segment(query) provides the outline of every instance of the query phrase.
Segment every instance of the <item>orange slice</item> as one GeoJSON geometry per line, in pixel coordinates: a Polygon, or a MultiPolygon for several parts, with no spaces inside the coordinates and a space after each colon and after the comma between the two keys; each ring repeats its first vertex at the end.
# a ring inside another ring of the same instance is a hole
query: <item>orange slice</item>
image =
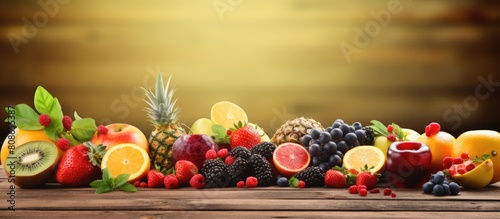
{"type": "Polygon", "coordinates": [[[380,173],[385,165],[385,156],[382,150],[376,147],[372,146],[358,146],[353,148],[346,152],[343,159],[343,166],[347,169],[353,169],[358,170],[364,168],[366,164],[369,168],[373,166],[374,168],[370,170],[373,173],[380,173]]]}
{"type": "Polygon", "coordinates": [[[305,169],[309,166],[310,162],[310,156],[307,150],[301,145],[294,143],[283,143],[276,148],[273,154],[273,161],[276,168],[282,175],[287,177],[291,177],[297,173],[305,169]]]}
{"type": "Polygon", "coordinates": [[[244,124],[248,123],[248,118],[245,112],[242,108],[235,104],[231,102],[226,101],[222,101],[213,105],[211,109],[211,119],[215,124],[219,124],[227,129],[235,127],[233,126],[241,121],[244,124]]]}
{"type": "Polygon", "coordinates": [[[133,182],[141,180],[145,177],[147,173],[150,168],[150,159],[147,151],[143,148],[135,144],[129,143],[123,143],[115,146],[108,150],[103,157],[101,165],[102,170],[107,167],[112,177],[116,177],[121,174],[130,174],[128,182],[133,182]]]}

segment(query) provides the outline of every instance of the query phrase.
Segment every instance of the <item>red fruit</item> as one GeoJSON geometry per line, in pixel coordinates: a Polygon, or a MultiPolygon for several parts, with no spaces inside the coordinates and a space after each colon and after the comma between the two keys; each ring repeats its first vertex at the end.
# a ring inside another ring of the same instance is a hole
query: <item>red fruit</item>
{"type": "Polygon", "coordinates": [[[439,133],[441,128],[439,124],[440,123],[433,122],[431,123],[427,126],[425,130],[426,136],[430,137],[439,133]]]}
{"type": "Polygon", "coordinates": [[[141,183],[140,181],[136,181],[132,184],[136,187],[139,187],[141,183]]]}
{"type": "Polygon", "coordinates": [[[394,127],[392,125],[388,125],[387,127],[387,131],[390,133],[392,133],[394,131],[394,127]]]}
{"type": "Polygon", "coordinates": [[[459,164],[463,163],[463,162],[462,158],[458,157],[454,158],[453,159],[453,164],[459,164]]]}
{"type": "Polygon", "coordinates": [[[392,190],[389,188],[385,188],[384,191],[384,196],[388,196],[392,194],[392,190]]]}
{"type": "Polygon", "coordinates": [[[460,157],[464,160],[468,160],[469,158],[468,153],[464,153],[466,152],[460,154],[462,155],[460,157]]]}
{"type": "Polygon", "coordinates": [[[216,159],[217,157],[217,153],[216,151],[211,149],[212,150],[208,150],[205,155],[205,158],[208,159],[216,159]]]}
{"type": "Polygon", "coordinates": [[[62,157],[59,164],[56,174],[56,178],[57,182],[63,186],[72,187],[88,187],[91,182],[95,180],[100,179],[102,175],[102,171],[97,165],[97,160],[102,159],[102,154],[106,151],[101,147],[96,148],[93,146],[86,146],[82,144],[79,144],[67,150],[62,157]]]}
{"type": "Polygon", "coordinates": [[[250,176],[252,177],[247,177],[246,181],[245,183],[248,188],[253,188],[257,187],[258,183],[258,181],[256,177],[254,177],[250,176]]]}
{"type": "Polygon", "coordinates": [[[375,189],[370,190],[370,193],[375,194],[376,193],[380,193],[380,189],[379,188],[375,188],[375,189]]]}
{"type": "Polygon", "coordinates": [[[228,129],[226,132],[226,133],[229,137],[232,133],[232,130],[228,129]]]}
{"type": "Polygon", "coordinates": [[[306,187],[306,183],[304,181],[300,180],[298,183],[298,188],[305,188],[306,187]]]}
{"type": "Polygon", "coordinates": [[[463,174],[465,174],[467,172],[466,169],[462,168],[458,168],[460,169],[457,169],[457,172],[462,175],[463,174]]]}
{"type": "Polygon", "coordinates": [[[238,146],[242,146],[247,148],[249,149],[258,144],[261,142],[261,137],[259,133],[254,127],[250,126],[246,126],[233,131],[230,136],[230,141],[231,149],[233,149],[238,146]]]}
{"type": "Polygon", "coordinates": [[[64,128],[64,129],[69,130],[71,129],[72,125],[72,121],[71,117],[68,116],[64,116],[62,120],[62,121],[64,128]]]}
{"type": "Polygon", "coordinates": [[[449,157],[444,157],[443,162],[443,168],[446,169],[450,168],[453,164],[453,158],[449,157]]]}
{"type": "Polygon", "coordinates": [[[328,170],[325,174],[325,185],[334,188],[345,188],[347,185],[347,180],[345,176],[342,172],[335,170],[328,170]]]}
{"type": "Polygon", "coordinates": [[[245,182],[244,181],[240,181],[237,183],[237,187],[240,188],[244,188],[245,186],[245,182]]]}
{"type": "Polygon", "coordinates": [[[148,186],[149,185],[145,182],[140,182],[139,187],[142,188],[147,188],[148,186]]]}
{"type": "Polygon", "coordinates": [[[350,171],[348,172],[354,175],[358,175],[359,173],[359,171],[355,169],[351,169],[347,170],[350,171]]]}
{"type": "Polygon", "coordinates": [[[224,161],[227,165],[232,165],[236,159],[234,156],[227,156],[224,161]]]}
{"type": "Polygon", "coordinates": [[[367,190],[367,186],[365,185],[358,185],[360,186],[356,186],[358,187],[358,192],[360,189],[364,189],[367,190]]]}
{"type": "Polygon", "coordinates": [[[174,174],[169,174],[164,177],[164,186],[168,189],[174,189],[178,187],[179,185],[179,183],[177,179],[174,174]]]}
{"type": "Polygon", "coordinates": [[[350,194],[357,194],[358,192],[358,187],[355,185],[351,185],[353,186],[350,186],[348,190],[350,194]]]}
{"type": "Polygon", "coordinates": [[[396,197],[396,193],[392,192],[391,195],[392,198],[395,198],[396,197]]]}
{"type": "Polygon", "coordinates": [[[366,189],[359,189],[359,195],[362,196],[367,196],[368,193],[366,189]]]}
{"type": "Polygon", "coordinates": [[[397,140],[394,134],[388,134],[387,137],[388,140],[391,141],[396,141],[397,140]]]}
{"type": "Polygon", "coordinates": [[[202,174],[196,174],[190,179],[189,183],[191,187],[196,189],[200,189],[205,187],[206,183],[205,179],[202,174]]]}
{"type": "Polygon", "coordinates": [[[473,163],[469,163],[465,168],[465,169],[467,172],[472,170],[476,167],[475,166],[473,163]]]}
{"type": "Polygon", "coordinates": [[[175,163],[175,175],[180,185],[187,185],[189,184],[191,179],[194,175],[198,174],[198,169],[196,165],[190,161],[186,160],[180,160],[175,163]]]}
{"type": "Polygon", "coordinates": [[[51,117],[50,119],[49,115],[45,114],[42,114],[40,115],[38,120],[41,125],[45,127],[49,126],[51,123],[51,117]]]}
{"type": "Polygon", "coordinates": [[[97,128],[97,133],[100,134],[106,134],[108,133],[108,129],[103,125],[99,125],[97,128]]]}
{"type": "Polygon", "coordinates": [[[356,179],[356,184],[359,188],[360,185],[364,185],[366,186],[368,190],[372,189],[376,187],[378,182],[378,177],[370,172],[363,172],[359,174],[358,175],[356,179]]]}
{"type": "Polygon", "coordinates": [[[160,188],[164,186],[163,182],[165,175],[159,171],[157,170],[149,170],[147,173],[147,184],[149,188],[160,188]]]}
{"type": "Polygon", "coordinates": [[[56,144],[60,149],[64,151],[68,150],[71,146],[71,145],[68,139],[64,138],[59,138],[56,143],[56,144]]]}
{"type": "Polygon", "coordinates": [[[228,155],[228,149],[224,148],[217,151],[217,157],[221,158],[222,159],[226,158],[228,155]]]}

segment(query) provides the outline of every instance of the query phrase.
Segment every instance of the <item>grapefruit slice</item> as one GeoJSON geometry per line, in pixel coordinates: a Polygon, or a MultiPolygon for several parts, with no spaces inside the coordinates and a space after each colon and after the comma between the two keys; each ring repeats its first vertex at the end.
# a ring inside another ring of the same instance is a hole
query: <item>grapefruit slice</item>
{"type": "Polygon", "coordinates": [[[307,150],[301,145],[294,143],[283,143],[276,148],[273,154],[273,161],[276,168],[283,176],[287,177],[291,177],[297,173],[305,169],[309,166],[310,162],[310,156],[307,150]]]}
{"type": "Polygon", "coordinates": [[[380,173],[385,165],[385,156],[381,149],[373,146],[357,146],[346,152],[343,159],[343,165],[347,170],[354,169],[359,171],[367,165],[369,167],[375,167],[372,169],[370,169],[370,172],[375,173],[380,173]]]}

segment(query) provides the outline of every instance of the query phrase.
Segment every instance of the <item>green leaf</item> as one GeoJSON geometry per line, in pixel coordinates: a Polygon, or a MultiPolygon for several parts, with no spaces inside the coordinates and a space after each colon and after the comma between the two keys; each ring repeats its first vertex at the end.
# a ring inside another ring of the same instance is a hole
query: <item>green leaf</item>
{"type": "Polygon", "coordinates": [[[118,188],[126,192],[136,192],[137,190],[137,188],[133,185],[129,183],[127,183],[119,187],[118,188]]]}
{"type": "Polygon", "coordinates": [[[130,176],[130,174],[121,174],[114,179],[114,183],[115,187],[119,188],[123,186],[127,183],[128,183],[128,180],[130,176]]]}
{"type": "Polygon", "coordinates": [[[75,120],[79,120],[82,119],[77,113],[75,110],[74,114],[75,120]]]}
{"type": "Polygon", "coordinates": [[[80,144],[82,143],[80,142],[73,137],[70,133],[66,132],[64,132],[63,135],[63,137],[69,140],[71,145],[72,146],[74,146],[80,144]]]}
{"type": "Polygon", "coordinates": [[[53,126],[52,124],[50,125],[46,127],[45,127],[44,131],[47,136],[48,137],[54,141],[58,141],[57,140],[59,137],[59,135],[57,131],[53,126]]]}
{"type": "Polygon", "coordinates": [[[94,119],[90,118],[83,118],[85,119],[81,119],[73,121],[71,129],[71,133],[78,141],[83,142],[91,140],[93,136],[97,130],[96,124],[94,119]]]}
{"type": "Polygon", "coordinates": [[[102,180],[94,180],[94,181],[90,183],[90,185],[91,187],[96,189],[96,192],[94,193],[99,194],[109,192],[114,190],[114,188],[104,181],[102,180]]]}
{"type": "Polygon", "coordinates": [[[106,183],[112,187],[114,187],[114,182],[113,178],[110,173],[108,168],[106,168],[102,170],[103,173],[102,178],[106,183]]]}
{"type": "Polygon", "coordinates": [[[25,104],[19,104],[15,106],[15,125],[19,128],[25,130],[40,130],[44,128],[38,121],[39,115],[39,114],[34,111],[31,107],[25,104]]]}
{"type": "Polygon", "coordinates": [[[488,160],[489,158],[490,160],[491,155],[489,154],[485,154],[481,156],[481,159],[484,161],[488,160]]]}
{"type": "Polygon", "coordinates": [[[289,183],[290,187],[292,187],[297,188],[299,183],[299,181],[296,177],[292,177],[289,179],[289,183]]]}
{"type": "Polygon", "coordinates": [[[34,103],[35,107],[37,111],[41,114],[46,114],[50,115],[51,110],[54,105],[54,98],[46,89],[41,86],[38,86],[36,92],[35,90],[34,103]]]}
{"type": "Polygon", "coordinates": [[[396,134],[398,139],[400,140],[404,140],[405,136],[404,137],[404,133],[401,127],[398,125],[394,123],[392,123],[392,125],[394,129],[394,131],[392,132],[396,134]]]}
{"type": "Polygon", "coordinates": [[[63,132],[64,128],[64,126],[62,123],[63,114],[60,103],[59,102],[57,98],[54,98],[53,105],[49,113],[48,114],[52,121],[51,122],[51,127],[52,125],[55,129],[57,133],[59,133],[63,132]]]}
{"type": "Polygon", "coordinates": [[[211,129],[213,133],[217,136],[226,135],[226,128],[225,128],[222,126],[217,124],[213,124],[215,125],[212,125],[211,129]]]}
{"type": "Polygon", "coordinates": [[[382,123],[376,120],[371,120],[372,126],[370,126],[374,132],[376,136],[387,136],[389,134],[387,130],[387,127],[382,123]]]}

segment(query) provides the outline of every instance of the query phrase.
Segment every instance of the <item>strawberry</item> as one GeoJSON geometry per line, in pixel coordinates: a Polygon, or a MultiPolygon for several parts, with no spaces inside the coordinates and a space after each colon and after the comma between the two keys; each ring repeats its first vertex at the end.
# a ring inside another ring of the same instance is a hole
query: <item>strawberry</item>
{"type": "Polygon", "coordinates": [[[184,185],[189,185],[190,180],[194,175],[198,174],[198,169],[196,165],[190,161],[186,160],[180,160],[176,162],[175,167],[175,175],[178,180],[179,184],[184,185]]]}
{"type": "Polygon", "coordinates": [[[163,180],[164,180],[165,175],[161,172],[157,170],[152,169],[147,172],[147,184],[149,188],[160,188],[164,186],[163,180]]]}
{"type": "Polygon", "coordinates": [[[241,122],[240,122],[236,128],[236,129],[231,132],[230,139],[230,143],[231,149],[233,149],[238,146],[242,146],[247,148],[249,149],[255,145],[259,144],[261,141],[261,137],[259,133],[254,127],[246,125],[243,126],[241,122]]]}
{"type": "Polygon", "coordinates": [[[367,191],[376,187],[378,182],[378,176],[370,172],[363,172],[359,174],[356,179],[356,184],[359,188],[360,185],[364,185],[367,187],[367,191]]]}
{"type": "Polygon", "coordinates": [[[105,151],[105,147],[101,145],[97,146],[86,143],[74,146],[67,150],[62,157],[59,163],[56,178],[57,182],[63,186],[72,187],[87,187],[93,181],[101,178],[102,172],[100,166],[100,161],[105,151]]]}
{"type": "Polygon", "coordinates": [[[335,170],[328,170],[325,174],[325,185],[334,188],[345,188],[347,185],[347,181],[345,176],[342,172],[335,170]]]}

